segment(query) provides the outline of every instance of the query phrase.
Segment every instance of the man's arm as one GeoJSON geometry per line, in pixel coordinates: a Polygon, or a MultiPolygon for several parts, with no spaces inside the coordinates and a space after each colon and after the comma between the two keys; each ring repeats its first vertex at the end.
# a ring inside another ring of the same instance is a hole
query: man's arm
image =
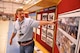
{"type": "Polygon", "coordinates": [[[12,33],[12,35],[10,39],[10,45],[12,45],[12,41],[16,34],[17,33],[12,33]]]}
{"type": "Polygon", "coordinates": [[[59,20],[53,20],[51,21],[39,21],[39,25],[41,26],[42,25],[53,24],[59,20]]]}

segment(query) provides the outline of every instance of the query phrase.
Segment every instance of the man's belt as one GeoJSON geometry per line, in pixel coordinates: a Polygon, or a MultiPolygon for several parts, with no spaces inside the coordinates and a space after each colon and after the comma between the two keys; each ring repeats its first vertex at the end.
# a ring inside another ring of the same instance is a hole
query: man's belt
{"type": "Polygon", "coordinates": [[[19,41],[17,42],[21,45],[22,44],[28,44],[33,42],[33,39],[30,40],[21,42],[19,41]]]}

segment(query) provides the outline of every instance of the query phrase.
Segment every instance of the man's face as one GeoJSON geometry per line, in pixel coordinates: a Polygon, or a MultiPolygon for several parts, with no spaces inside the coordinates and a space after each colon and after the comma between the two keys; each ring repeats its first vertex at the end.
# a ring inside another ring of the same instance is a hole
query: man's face
{"type": "Polygon", "coordinates": [[[18,11],[18,12],[17,16],[23,18],[24,16],[24,12],[22,11],[18,11]]]}

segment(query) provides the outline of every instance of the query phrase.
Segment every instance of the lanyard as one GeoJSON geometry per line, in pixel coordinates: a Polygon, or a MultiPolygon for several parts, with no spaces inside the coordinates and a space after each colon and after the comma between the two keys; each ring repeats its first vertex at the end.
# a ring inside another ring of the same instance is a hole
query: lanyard
{"type": "Polygon", "coordinates": [[[19,30],[20,32],[18,33],[22,34],[21,30],[22,28],[21,27],[24,22],[24,21],[20,22],[19,23],[19,30]]]}

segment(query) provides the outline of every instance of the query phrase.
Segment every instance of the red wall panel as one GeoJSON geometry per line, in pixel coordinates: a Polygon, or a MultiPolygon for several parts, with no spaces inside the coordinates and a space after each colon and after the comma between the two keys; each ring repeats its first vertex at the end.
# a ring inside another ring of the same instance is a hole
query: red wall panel
{"type": "Polygon", "coordinates": [[[62,0],[59,4],[57,10],[58,8],[58,14],[64,13],[70,11],[77,9],[79,9],[80,7],[80,0],[62,0]]]}
{"type": "MultiPolygon", "coordinates": [[[[73,10],[80,9],[80,0],[62,0],[57,7],[57,15],[63,13],[68,12],[73,10]]],[[[59,53],[59,51],[57,47],[56,42],[54,42],[54,53],[59,53]]],[[[56,35],[55,38],[56,39],[56,35]]],[[[58,19],[58,16],[57,17],[58,19]]],[[[55,40],[55,41],[56,41],[57,40],[55,40]]]]}

